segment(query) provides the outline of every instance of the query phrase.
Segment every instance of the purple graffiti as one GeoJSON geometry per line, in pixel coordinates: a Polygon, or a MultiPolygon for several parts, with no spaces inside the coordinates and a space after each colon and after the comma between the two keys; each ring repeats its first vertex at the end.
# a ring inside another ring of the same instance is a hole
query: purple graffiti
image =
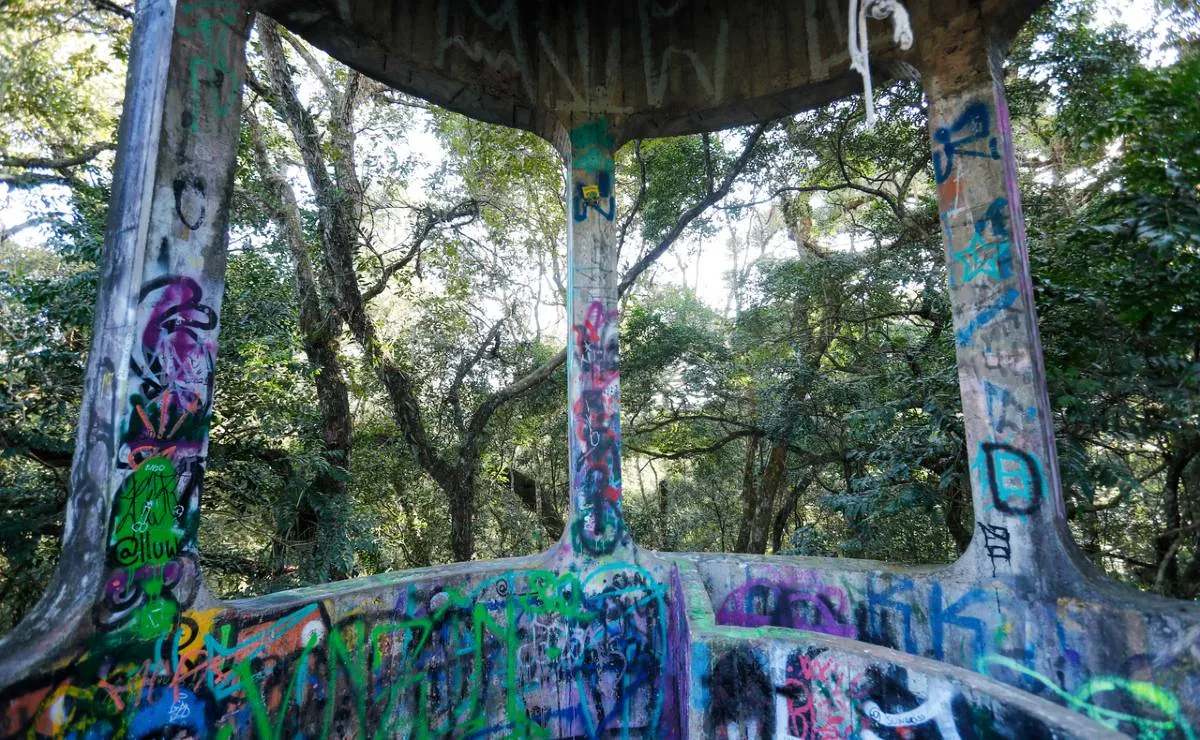
{"type": "Polygon", "coordinates": [[[797,585],[776,583],[766,579],[753,579],[731,593],[725,599],[717,613],[717,623],[747,627],[773,626],[800,629],[843,637],[855,638],[858,632],[850,621],[850,607],[848,598],[841,588],[816,584],[797,585]]]}

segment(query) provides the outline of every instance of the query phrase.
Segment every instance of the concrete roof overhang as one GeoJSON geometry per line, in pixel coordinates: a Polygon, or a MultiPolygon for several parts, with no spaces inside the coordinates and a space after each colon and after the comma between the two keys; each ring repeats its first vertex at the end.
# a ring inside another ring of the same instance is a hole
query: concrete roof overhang
{"type": "MultiPolygon", "coordinates": [[[[611,0],[602,3],[579,0],[262,0],[257,8],[343,62],[382,83],[480,120],[531,130],[560,145],[565,131],[585,120],[605,116],[619,141],[710,131],[789,115],[862,90],[861,78],[849,68],[847,0],[611,0]]],[[[983,31],[986,39],[1004,44],[1043,0],[910,0],[906,4],[915,33],[915,47],[904,53],[893,43],[891,21],[868,21],[873,73],[882,77],[902,76],[955,40],[956,30],[983,31]]]]}

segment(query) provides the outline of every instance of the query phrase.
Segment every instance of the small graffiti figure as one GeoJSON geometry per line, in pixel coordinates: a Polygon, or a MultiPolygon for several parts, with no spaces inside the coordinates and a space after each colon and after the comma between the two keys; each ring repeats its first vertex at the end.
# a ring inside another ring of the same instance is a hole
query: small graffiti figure
{"type": "Polygon", "coordinates": [[[936,183],[940,184],[948,180],[954,168],[954,156],[989,158],[995,160],[1000,159],[997,138],[990,133],[990,116],[987,106],[979,101],[969,105],[957,119],[948,127],[938,127],[933,134],[934,144],[933,159],[936,183]]]}
{"type": "Polygon", "coordinates": [[[612,186],[612,176],[610,172],[605,170],[601,170],[596,173],[596,184],[587,184],[577,181],[575,185],[575,196],[573,200],[573,213],[575,222],[583,222],[587,217],[589,208],[593,209],[602,216],[605,220],[612,221],[615,213],[615,197],[612,186]]]}

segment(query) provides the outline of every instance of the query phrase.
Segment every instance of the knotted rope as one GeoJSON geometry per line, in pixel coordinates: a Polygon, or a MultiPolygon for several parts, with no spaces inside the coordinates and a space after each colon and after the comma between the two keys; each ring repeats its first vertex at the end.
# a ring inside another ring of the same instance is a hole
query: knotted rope
{"type": "Polygon", "coordinates": [[[893,40],[903,51],[912,47],[913,35],[908,10],[897,0],[849,0],[849,50],[852,70],[857,71],[863,79],[867,125],[873,125],[876,119],[873,97],[873,90],[869,64],[869,51],[867,27],[867,16],[880,21],[891,17],[893,22],[893,40]]]}

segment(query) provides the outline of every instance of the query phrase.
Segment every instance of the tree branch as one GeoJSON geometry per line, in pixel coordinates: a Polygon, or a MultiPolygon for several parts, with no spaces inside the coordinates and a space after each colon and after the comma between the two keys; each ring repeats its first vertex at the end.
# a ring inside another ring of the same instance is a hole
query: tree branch
{"type": "Polygon", "coordinates": [[[91,5],[99,10],[115,14],[127,20],[133,20],[135,16],[133,11],[109,0],[90,0],[91,5]]]}
{"type": "Polygon", "coordinates": [[[761,433],[755,429],[742,429],[730,433],[712,444],[689,448],[680,449],[669,452],[648,450],[640,448],[626,442],[623,447],[633,452],[657,459],[663,459],[676,460],[717,451],[734,441],[741,438],[752,436],[761,433]]]}
{"type": "Polygon", "coordinates": [[[87,147],[78,154],[54,158],[50,157],[0,157],[0,166],[12,168],[61,170],[89,163],[101,153],[107,151],[115,150],[116,144],[109,142],[101,142],[87,147]]]}
{"type": "Polygon", "coordinates": [[[418,256],[425,241],[438,225],[451,223],[458,219],[469,217],[473,219],[479,212],[478,203],[473,200],[465,200],[452,207],[439,212],[432,209],[425,209],[426,217],[421,221],[410,247],[406,254],[398,260],[383,267],[381,259],[381,276],[361,294],[364,303],[368,303],[382,293],[391,277],[418,256]]]}
{"type": "Polygon", "coordinates": [[[634,219],[641,209],[643,205],[648,186],[646,164],[641,152],[642,140],[638,139],[634,143],[634,157],[639,166],[639,189],[632,205],[621,224],[618,234],[616,253],[618,260],[628,232],[634,219]]]}
{"type": "Polygon", "coordinates": [[[740,155],[724,178],[719,186],[700,201],[684,212],[676,223],[655,248],[649,251],[630,268],[622,279],[618,287],[618,296],[622,295],[631,287],[638,277],[666,251],[693,220],[714,204],[726,196],[736,178],[743,172],[763,135],[775,122],[761,123],[751,132],[740,155]]]}
{"type": "Polygon", "coordinates": [[[495,323],[471,355],[460,362],[456,370],[455,376],[448,390],[446,399],[453,409],[457,426],[462,431],[464,427],[460,402],[460,392],[462,384],[466,377],[482,358],[488,347],[498,341],[500,331],[507,320],[506,316],[495,323]]]}

